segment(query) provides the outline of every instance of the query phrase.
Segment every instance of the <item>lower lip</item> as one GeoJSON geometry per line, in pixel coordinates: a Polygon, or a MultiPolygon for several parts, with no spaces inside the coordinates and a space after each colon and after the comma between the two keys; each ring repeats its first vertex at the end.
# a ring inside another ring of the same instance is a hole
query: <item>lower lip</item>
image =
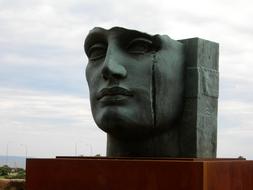
{"type": "Polygon", "coordinates": [[[114,103],[118,103],[122,102],[127,99],[129,98],[129,96],[121,95],[105,95],[107,96],[103,96],[100,100],[102,102],[114,103]]]}

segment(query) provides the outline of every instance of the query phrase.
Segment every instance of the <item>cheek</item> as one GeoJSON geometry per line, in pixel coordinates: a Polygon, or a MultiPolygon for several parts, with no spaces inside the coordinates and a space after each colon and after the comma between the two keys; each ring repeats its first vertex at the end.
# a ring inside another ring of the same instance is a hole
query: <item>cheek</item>
{"type": "Polygon", "coordinates": [[[152,55],[146,55],[141,57],[141,55],[138,59],[132,60],[131,59],[130,64],[128,64],[125,66],[127,70],[128,75],[126,80],[134,86],[135,86],[141,89],[150,89],[152,85],[152,81],[153,69],[152,55]]]}
{"type": "Polygon", "coordinates": [[[99,78],[100,80],[100,75],[101,75],[99,71],[99,68],[89,65],[87,65],[86,70],[86,80],[87,80],[90,91],[91,93],[94,88],[95,90],[97,85],[99,78]]]}

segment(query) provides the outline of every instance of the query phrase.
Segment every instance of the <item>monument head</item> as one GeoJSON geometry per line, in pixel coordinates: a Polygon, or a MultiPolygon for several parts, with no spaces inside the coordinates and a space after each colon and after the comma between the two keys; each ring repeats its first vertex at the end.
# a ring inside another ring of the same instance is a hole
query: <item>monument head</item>
{"type": "Polygon", "coordinates": [[[90,100],[93,117],[98,127],[108,134],[107,145],[107,154],[113,156],[145,156],[164,155],[159,152],[171,152],[168,150],[160,150],[163,143],[168,143],[175,144],[179,136],[174,134],[175,129],[179,127],[183,111],[184,104],[185,74],[185,55],[183,43],[172,39],[165,35],[150,35],[139,31],[116,27],[107,30],[103,28],[96,27],[89,32],[84,45],[86,54],[89,60],[86,69],[86,76],[90,92],[90,100]]]}
{"type": "Polygon", "coordinates": [[[90,91],[90,97],[92,112],[95,121],[99,128],[110,134],[126,139],[147,138],[155,133],[160,133],[174,126],[182,111],[184,81],[184,77],[183,73],[184,69],[184,61],[183,48],[182,44],[165,36],[156,35],[152,36],[138,31],[116,27],[109,30],[101,28],[95,28],[91,30],[85,41],[85,51],[89,59],[89,62],[86,69],[86,76],[90,91]]]}

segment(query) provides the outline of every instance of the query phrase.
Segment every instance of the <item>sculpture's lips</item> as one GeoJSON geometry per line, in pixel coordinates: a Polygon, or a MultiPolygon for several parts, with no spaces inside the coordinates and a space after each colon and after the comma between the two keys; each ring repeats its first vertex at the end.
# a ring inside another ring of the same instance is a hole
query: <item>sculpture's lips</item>
{"type": "Polygon", "coordinates": [[[100,91],[98,92],[97,97],[98,100],[106,96],[115,96],[119,95],[126,96],[131,96],[133,95],[131,91],[121,87],[113,87],[109,88],[104,88],[100,91]]]}

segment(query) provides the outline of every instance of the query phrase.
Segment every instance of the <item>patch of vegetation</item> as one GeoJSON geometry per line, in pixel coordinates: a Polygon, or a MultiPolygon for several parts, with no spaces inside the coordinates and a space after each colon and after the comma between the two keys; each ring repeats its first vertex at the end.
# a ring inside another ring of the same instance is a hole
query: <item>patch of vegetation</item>
{"type": "Polygon", "coordinates": [[[11,168],[9,166],[5,165],[1,167],[0,168],[0,176],[6,176],[11,172],[11,168]]]}
{"type": "Polygon", "coordinates": [[[10,168],[9,166],[5,165],[1,167],[0,168],[0,178],[11,179],[25,179],[25,170],[22,168],[10,168]]]}

